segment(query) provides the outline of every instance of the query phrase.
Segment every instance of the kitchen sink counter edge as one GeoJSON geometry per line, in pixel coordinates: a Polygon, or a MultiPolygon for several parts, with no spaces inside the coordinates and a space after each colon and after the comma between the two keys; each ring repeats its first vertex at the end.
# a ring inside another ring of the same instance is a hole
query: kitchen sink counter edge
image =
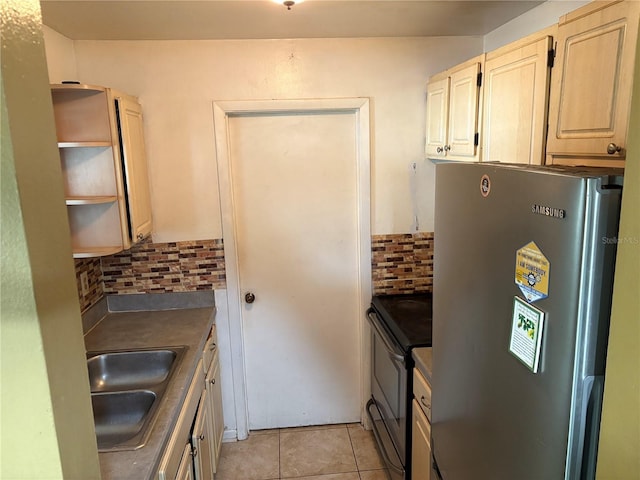
{"type": "Polygon", "coordinates": [[[139,480],[155,478],[161,457],[174,427],[203,350],[210,328],[214,324],[215,308],[213,291],[164,294],[113,295],[104,299],[83,316],[83,323],[90,326],[85,336],[86,351],[97,351],[182,346],[188,347],[166,390],[150,435],[145,445],[135,450],[99,452],[99,457],[102,480],[139,480]],[[85,316],[91,320],[85,322],[85,316]]]}

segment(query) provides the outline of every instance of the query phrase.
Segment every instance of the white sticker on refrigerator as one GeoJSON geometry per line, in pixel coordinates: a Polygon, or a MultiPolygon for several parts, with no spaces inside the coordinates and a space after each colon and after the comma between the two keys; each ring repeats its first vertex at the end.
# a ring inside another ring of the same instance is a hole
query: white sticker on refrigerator
{"type": "Polygon", "coordinates": [[[516,251],[515,281],[522,293],[529,302],[534,302],[547,297],[549,292],[549,276],[550,262],[534,242],[530,242],[516,251]]]}
{"type": "Polygon", "coordinates": [[[486,198],[490,194],[491,186],[491,182],[490,177],[486,174],[484,174],[481,178],[480,187],[481,196],[486,198]]]}
{"type": "Polygon", "coordinates": [[[524,364],[534,373],[538,373],[544,318],[545,314],[518,297],[514,297],[514,304],[510,338],[509,351],[524,364]]]}

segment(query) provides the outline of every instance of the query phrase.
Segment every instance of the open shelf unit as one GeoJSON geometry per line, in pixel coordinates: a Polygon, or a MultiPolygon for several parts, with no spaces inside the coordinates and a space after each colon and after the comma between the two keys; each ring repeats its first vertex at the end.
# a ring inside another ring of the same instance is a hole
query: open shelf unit
{"type": "Polygon", "coordinates": [[[143,240],[151,233],[152,221],[141,106],[136,98],[106,87],[76,84],[58,84],[51,87],[57,135],[74,256],[78,258],[109,255],[131,247],[132,243],[143,240]]]}
{"type": "Polygon", "coordinates": [[[117,128],[114,118],[114,110],[108,89],[96,86],[63,84],[51,87],[59,149],[64,181],[65,193],[74,257],[78,258],[108,255],[124,250],[126,238],[122,231],[123,219],[126,214],[117,128]]]}

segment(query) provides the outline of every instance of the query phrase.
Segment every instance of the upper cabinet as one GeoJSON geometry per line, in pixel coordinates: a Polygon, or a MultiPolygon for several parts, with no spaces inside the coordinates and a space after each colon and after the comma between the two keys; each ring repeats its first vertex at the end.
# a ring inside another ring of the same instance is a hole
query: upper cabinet
{"type": "Polygon", "coordinates": [[[72,84],[64,84],[51,86],[54,113],[64,182],[73,253],[75,258],[109,255],[130,247],[132,243],[143,238],[151,232],[151,223],[149,191],[140,109],[135,99],[103,87],[72,84]]]}
{"type": "Polygon", "coordinates": [[[629,117],[640,3],[636,1],[601,2],[595,1],[561,18],[559,24],[556,63],[552,78],[547,147],[547,163],[593,165],[624,166],[624,161],[629,117]]]}
{"type": "Polygon", "coordinates": [[[438,159],[463,160],[471,161],[478,160],[478,136],[480,89],[482,76],[481,72],[484,54],[430,78],[427,87],[427,103],[426,140],[425,151],[427,158],[438,159]]]}
{"type": "Polygon", "coordinates": [[[487,53],[484,67],[482,143],[482,161],[533,164],[540,164],[544,161],[550,74],[553,57],[552,38],[556,28],[554,27],[532,35],[491,52],[487,53]]]}

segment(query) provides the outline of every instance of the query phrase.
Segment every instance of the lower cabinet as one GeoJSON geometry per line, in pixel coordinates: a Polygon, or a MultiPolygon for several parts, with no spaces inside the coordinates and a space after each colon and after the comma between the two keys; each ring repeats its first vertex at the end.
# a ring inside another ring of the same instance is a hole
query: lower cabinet
{"type": "Polygon", "coordinates": [[[412,459],[411,474],[412,480],[431,480],[431,429],[429,421],[416,400],[414,398],[412,412],[412,459]]]}
{"type": "Polygon", "coordinates": [[[418,370],[414,368],[413,377],[413,389],[414,399],[412,402],[412,440],[411,463],[411,480],[435,480],[436,477],[432,475],[431,454],[431,391],[430,384],[418,370]]]}
{"type": "Polygon", "coordinates": [[[209,419],[210,413],[208,405],[206,388],[202,393],[196,417],[194,422],[191,439],[191,443],[195,475],[195,480],[212,480],[215,469],[211,445],[213,438],[211,434],[211,428],[209,419]]]}
{"type": "Polygon", "coordinates": [[[210,444],[211,453],[213,464],[213,472],[215,473],[219,458],[221,449],[224,430],[224,425],[222,407],[222,395],[219,376],[220,377],[219,357],[216,350],[212,361],[207,373],[205,386],[207,395],[206,407],[208,410],[208,416],[210,428],[210,433],[212,440],[210,444]]]}
{"type": "Polygon", "coordinates": [[[176,480],[194,480],[194,468],[192,452],[191,444],[187,444],[184,449],[180,462],[178,466],[178,470],[176,476],[176,480]]]}
{"type": "Polygon", "coordinates": [[[156,478],[159,480],[173,480],[179,478],[190,478],[188,477],[178,477],[179,470],[183,472],[189,468],[183,464],[190,463],[193,471],[193,460],[190,462],[184,462],[184,453],[188,447],[192,449],[191,454],[193,459],[193,447],[191,443],[192,431],[203,390],[203,381],[204,375],[202,361],[201,359],[198,364],[177,421],[161,459],[159,469],[156,478]]]}
{"type": "Polygon", "coordinates": [[[184,437],[184,428],[177,428],[174,432],[177,441],[172,444],[173,436],[163,458],[159,475],[159,479],[194,480],[213,480],[218,457],[214,457],[215,449],[213,448],[214,440],[212,433],[212,424],[210,420],[211,413],[208,391],[203,389],[197,407],[195,418],[192,423],[175,476],[172,478],[172,460],[178,447],[182,444],[179,439],[184,437]]]}
{"type": "Polygon", "coordinates": [[[206,342],[201,361],[199,361],[177,421],[161,460],[156,480],[213,480],[219,458],[224,428],[222,409],[222,397],[219,376],[220,371],[215,326],[214,326],[206,342]]]}

